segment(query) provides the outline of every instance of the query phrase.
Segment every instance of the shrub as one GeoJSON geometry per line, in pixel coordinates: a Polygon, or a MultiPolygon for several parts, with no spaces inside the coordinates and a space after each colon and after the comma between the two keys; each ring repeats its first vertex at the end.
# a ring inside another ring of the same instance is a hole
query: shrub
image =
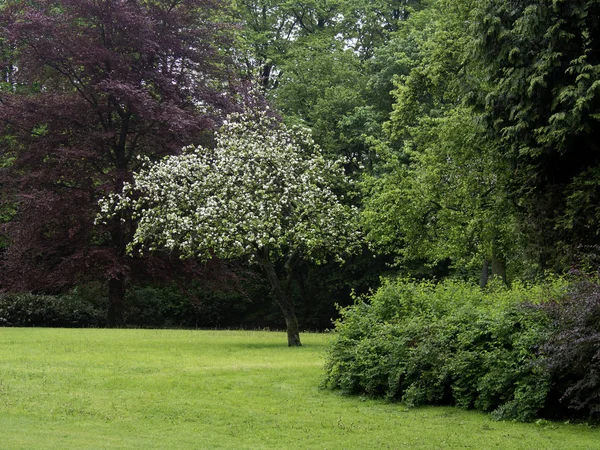
{"type": "Polygon", "coordinates": [[[189,283],[183,287],[173,284],[157,284],[135,285],[128,290],[125,300],[125,320],[128,325],[140,327],[173,327],[198,328],[239,327],[250,314],[250,308],[255,306],[253,302],[242,293],[235,290],[227,290],[218,291],[197,283],[189,283]]]}
{"type": "Polygon", "coordinates": [[[324,385],[351,393],[358,393],[398,400],[412,406],[427,404],[450,404],[492,412],[496,418],[534,419],[545,406],[545,400],[550,387],[550,376],[539,350],[552,333],[552,322],[544,309],[532,306],[546,296],[559,296],[563,284],[558,282],[548,286],[525,287],[518,285],[509,290],[496,286],[483,292],[479,287],[458,281],[447,281],[439,284],[400,280],[386,282],[370,299],[361,298],[352,306],[341,310],[341,319],[336,322],[336,338],[328,356],[324,385]]]}
{"type": "Polygon", "coordinates": [[[600,419],[600,284],[584,280],[571,286],[565,298],[558,302],[548,302],[541,307],[550,314],[557,329],[552,337],[544,344],[543,349],[547,356],[546,365],[552,376],[553,384],[549,407],[556,416],[573,416],[595,420],[600,419]],[[566,406],[570,412],[565,412],[560,406],[566,406]]]}
{"type": "Polygon", "coordinates": [[[16,326],[25,327],[31,326],[44,327],[98,327],[105,326],[105,311],[97,308],[92,304],[72,295],[57,296],[26,294],[0,294],[0,326],[16,326]]]}
{"type": "MultiPolygon", "coordinates": [[[[236,290],[217,291],[195,283],[189,283],[183,289],[174,284],[156,284],[134,285],[129,288],[125,297],[124,312],[125,326],[140,327],[181,327],[186,328],[211,327],[237,327],[249,320],[253,320],[260,324],[265,322],[263,310],[258,319],[249,317],[253,310],[258,310],[264,304],[259,304],[236,290]]],[[[77,286],[67,293],[60,295],[46,295],[26,293],[16,294],[0,294],[0,326],[79,327],[102,327],[107,325],[108,297],[107,287],[100,283],[90,283],[77,286]]],[[[251,292],[255,297],[258,293],[251,292]]]]}

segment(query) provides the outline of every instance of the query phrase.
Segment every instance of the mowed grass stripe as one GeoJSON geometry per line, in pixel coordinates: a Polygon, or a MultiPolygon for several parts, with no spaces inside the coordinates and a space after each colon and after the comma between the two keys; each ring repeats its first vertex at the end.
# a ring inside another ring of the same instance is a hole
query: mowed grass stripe
{"type": "Polygon", "coordinates": [[[331,336],[323,334],[303,334],[303,348],[287,348],[285,333],[240,331],[5,329],[0,329],[0,449],[299,449],[363,449],[404,448],[427,449],[465,448],[480,449],[600,449],[600,431],[583,425],[543,424],[518,424],[492,421],[487,415],[448,408],[423,408],[408,410],[401,405],[341,395],[318,389],[326,349],[331,336]]]}

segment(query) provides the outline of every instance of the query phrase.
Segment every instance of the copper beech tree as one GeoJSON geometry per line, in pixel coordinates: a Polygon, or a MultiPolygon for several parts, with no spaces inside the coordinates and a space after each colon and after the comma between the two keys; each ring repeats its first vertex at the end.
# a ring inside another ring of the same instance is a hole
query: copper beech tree
{"type": "Polygon", "coordinates": [[[61,289],[90,278],[108,283],[110,306],[109,319],[117,324],[127,279],[132,275],[134,260],[124,253],[135,228],[135,222],[115,219],[97,227],[93,223],[100,197],[119,190],[131,177],[136,155],[157,156],[179,152],[183,145],[202,142],[205,136],[231,108],[228,64],[219,54],[219,48],[227,44],[227,29],[216,21],[220,2],[209,0],[49,0],[30,1],[8,0],[0,9],[0,40],[3,74],[0,92],[0,133],[3,168],[0,173],[3,199],[15,213],[2,229],[6,247],[0,268],[1,288],[15,290],[44,291],[61,289]]]}
{"type": "Polygon", "coordinates": [[[301,346],[298,321],[295,314],[290,289],[295,266],[301,260],[324,261],[329,255],[339,259],[357,249],[359,241],[356,208],[346,204],[341,193],[349,191],[350,182],[345,176],[342,161],[331,161],[325,158],[306,130],[298,127],[289,128],[264,113],[232,114],[217,134],[215,148],[188,146],[181,155],[170,156],[152,164],[150,160],[135,174],[133,183],[125,183],[122,193],[113,194],[102,200],[100,221],[130,215],[139,222],[128,250],[133,253],[164,248],[178,253],[183,258],[197,258],[208,260],[214,257],[225,259],[246,257],[263,268],[286,323],[289,346],[301,346]],[[278,261],[284,268],[283,273],[277,273],[278,261]]]}

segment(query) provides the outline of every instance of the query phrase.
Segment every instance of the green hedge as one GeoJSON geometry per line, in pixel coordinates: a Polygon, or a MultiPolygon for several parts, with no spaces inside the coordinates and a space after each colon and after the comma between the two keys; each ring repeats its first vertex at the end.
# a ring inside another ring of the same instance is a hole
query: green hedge
{"type": "MultiPolygon", "coordinates": [[[[267,295],[261,295],[259,290],[248,292],[255,298],[268,298],[265,302],[260,303],[237,291],[218,292],[198,284],[190,283],[185,291],[173,284],[151,284],[130,286],[126,293],[123,305],[123,326],[131,327],[174,328],[232,328],[244,326],[272,326],[267,315],[270,302],[267,295]],[[257,311],[261,314],[256,317],[251,316],[257,311]]],[[[77,286],[68,293],[57,295],[46,295],[26,293],[0,293],[0,326],[73,327],[107,327],[108,305],[108,293],[105,285],[98,283],[77,286]]],[[[283,322],[277,316],[273,323],[283,322]]]]}
{"type": "Polygon", "coordinates": [[[56,296],[27,294],[0,294],[0,326],[26,327],[30,326],[43,327],[101,327],[106,325],[106,311],[75,295],[56,296]]]}
{"type": "Polygon", "coordinates": [[[528,287],[517,285],[510,290],[497,286],[483,291],[477,286],[458,281],[447,281],[438,284],[405,280],[387,282],[369,299],[361,298],[353,306],[343,309],[335,328],[336,338],[328,356],[324,385],[350,393],[381,397],[401,401],[410,406],[429,404],[445,404],[491,412],[496,418],[528,421],[543,416],[554,384],[542,350],[553,334],[556,324],[546,308],[539,305],[542,299],[557,299],[564,295],[566,285],[560,281],[541,286],[528,287]]]}

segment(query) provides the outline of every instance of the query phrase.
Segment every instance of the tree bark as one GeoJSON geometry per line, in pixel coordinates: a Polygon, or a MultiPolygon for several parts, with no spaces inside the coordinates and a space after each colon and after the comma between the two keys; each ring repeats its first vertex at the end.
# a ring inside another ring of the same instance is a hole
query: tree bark
{"type": "Polygon", "coordinates": [[[489,266],[490,262],[489,259],[485,258],[483,264],[481,278],[480,282],[480,286],[482,289],[486,287],[489,279],[489,266]]]}
{"type": "Polygon", "coordinates": [[[300,339],[299,333],[300,333],[298,322],[293,306],[290,290],[291,276],[290,274],[292,269],[291,258],[286,263],[286,269],[288,276],[285,289],[283,288],[272,263],[269,256],[269,252],[268,248],[263,248],[259,250],[259,260],[261,265],[265,271],[271,285],[273,292],[284,317],[286,323],[288,342],[288,346],[293,347],[302,345],[300,339]]]}
{"type": "MultiPolygon", "coordinates": [[[[125,256],[126,244],[126,234],[125,225],[121,223],[120,219],[118,216],[113,222],[113,228],[111,231],[111,237],[112,245],[115,249],[117,253],[117,260],[114,264],[116,265],[114,272],[108,280],[108,301],[109,301],[107,318],[109,327],[121,327],[125,324],[124,311],[124,300],[126,289],[126,276],[122,269],[121,265],[125,256]]],[[[120,186],[124,185],[122,179],[119,179],[118,182],[120,186]]]]}
{"type": "Polygon", "coordinates": [[[490,278],[499,277],[504,285],[509,286],[508,281],[506,274],[506,263],[505,259],[502,254],[498,253],[497,251],[493,250],[491,258],[485,258],[483,264],[480,282],[480,287],[485,288],[488,283],[490,278]],[[490,264],[491,266],[491,272],[490,269],[490,264]]]}
{"type": "Polygon", "coordinates": [[[114,273],[108,280],[108,289],[109,287],[108,299],[109,303],[107,320],[110,327],[120,327],[124,325],[124,298],[126,290],[125,275],[119,267],[125,254],[125,234],[123,229],[123,225],[119,223],[118,217],[115,221],[115,226],[112,232],[112,244],[118,253],[118,259],[115,263],[117,267],[114,273]]]}

